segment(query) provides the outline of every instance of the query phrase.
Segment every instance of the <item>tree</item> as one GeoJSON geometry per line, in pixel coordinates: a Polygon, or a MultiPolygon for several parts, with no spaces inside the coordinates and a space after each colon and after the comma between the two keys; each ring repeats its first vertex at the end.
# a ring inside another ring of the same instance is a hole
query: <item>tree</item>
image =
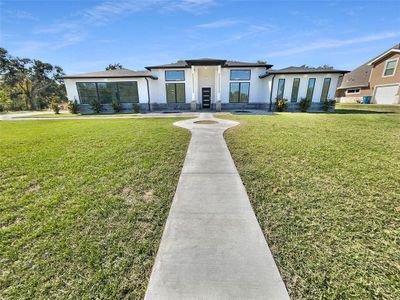
{"type": "Polygon", "coordinates": [[[334,67],[326,64],[323,65],[318,67],[318,69],[325,69],[332,70],[333,68],[334,67]]]}
{"type": "Polygon", "coordinates": [[[104,69],[107,70],[114,70],[121,69],[124,67],[119,63],[113,63],[115,64],[110,64],[104,69]]]}
{"type": "Polygon", "coordinates": [[[26,106],[32,109],[36,109],[37,105],[37,99],[55,95],[65,98],[65,89],[63,85],[62,77],[64,74],[62,68],[58,66],[54,66],[48,63],[43,62],[39,60],[32,60],[27,58],[11,57],[4,48],[0,48],[0,71],[4,76],[4,81],[9,85],[16,88],[19,97],[21,97],[26,102],[26,106]]]}
{"type": "Polygon", "coordinates": [[[7,111],[12,109],[13,102],[11,99],[12,91],[11,87],[10,87],[4,83],[0,84],[0,112],[3,111],[7,111]]]}

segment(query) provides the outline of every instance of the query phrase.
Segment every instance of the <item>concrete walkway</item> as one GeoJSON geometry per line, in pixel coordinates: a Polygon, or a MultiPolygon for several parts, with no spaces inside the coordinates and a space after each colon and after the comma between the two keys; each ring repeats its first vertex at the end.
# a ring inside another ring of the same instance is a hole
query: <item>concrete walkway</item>
{"type": "Polygon", "coordinates": [[[152,272],[145,299],[290,299],[251,206],[246,192],[223,137],[223,133],[227,128],[237,125],[237,122],[212,118],[212,114],[201,114],[199,118],[176,122],[175,125],[189,129],[192,133],[192,137],[178,185],[152,272]],[[219,124],[195,124],[199,120],[215,120],[219,124]]]}

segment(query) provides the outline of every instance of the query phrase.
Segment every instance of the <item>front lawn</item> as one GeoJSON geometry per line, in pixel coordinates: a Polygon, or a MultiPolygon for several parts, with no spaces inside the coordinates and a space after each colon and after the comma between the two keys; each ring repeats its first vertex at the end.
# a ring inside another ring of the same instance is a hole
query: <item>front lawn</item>
{"type": "Polygon", "coordinates": [[[143,298],[161,235],[173,197],[185,155],[190,136],[189,132],[171,125],[176,119],[163,119],[36,121],[14,121],[0,122],[0,254],[0,299],[119,299],[123,298],[138,299],[143,298]]]}
{"type": "Polygon", "coordinates": [[[234,116],[224,117],[240,121],[240,125],[229,130],[225,135],[229,147],[247,190],[256,214],[292,298],[297,299],[400,299],[400,114],[320,114],[284,113],[271,116],[234,116]]]}
{"type": "Polygon", "coordinates": [[[400,105],[388,105],[366,104],[355,104],[341,103],[337,103],[335,109],[336,107],[336,112],[349,113],[400,113],[400,105]]]}

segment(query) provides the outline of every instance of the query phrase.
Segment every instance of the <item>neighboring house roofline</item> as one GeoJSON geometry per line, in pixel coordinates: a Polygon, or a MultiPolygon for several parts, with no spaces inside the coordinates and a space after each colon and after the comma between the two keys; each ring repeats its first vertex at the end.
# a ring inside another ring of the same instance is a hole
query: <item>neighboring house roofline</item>
{"type": "Polygon", "coordinates": [[[392,49],[394,48],[390,49],[379,56],[372,60],[367,63],[369,65],[373,65],[377,62],[381,60],[385,57],[389,55],[389,54],[396,53],[400,53],[400,49],[392,49]]]}

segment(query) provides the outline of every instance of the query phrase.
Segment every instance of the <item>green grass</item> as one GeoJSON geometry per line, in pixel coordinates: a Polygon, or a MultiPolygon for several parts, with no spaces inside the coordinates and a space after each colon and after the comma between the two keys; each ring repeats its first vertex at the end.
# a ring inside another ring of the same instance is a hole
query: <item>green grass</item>
{"type": "Polygon", "coordinates": [[[293,299],[400,299],[400,116],[395,114],[317,114],[285,113],[272,116],[232,116],[224,118],[239,120],[241,124],[225,133],[227,142],[247,190],[256,214],[290,294],[293,299]]]}
{"type": "Polygon", "coordinates": [[[161,235],[173,197],[185,155],[190,136],[189,132],[171,125],[176,119],[167,119],[38,121],[0,122],[0,281],[0,299],[139,299],[143,297],[161,235]]]}
{"type": "Polygon", "coordinates": [[[362,104],[353,104],[341,103],[337,103],[336,106],[336,111],[339,112],[350,113],[348,112],[359,113],[357,112],[364,113],[400,113],[400,105],[386,105],[366,104],[368,105],[362,104]]]}

